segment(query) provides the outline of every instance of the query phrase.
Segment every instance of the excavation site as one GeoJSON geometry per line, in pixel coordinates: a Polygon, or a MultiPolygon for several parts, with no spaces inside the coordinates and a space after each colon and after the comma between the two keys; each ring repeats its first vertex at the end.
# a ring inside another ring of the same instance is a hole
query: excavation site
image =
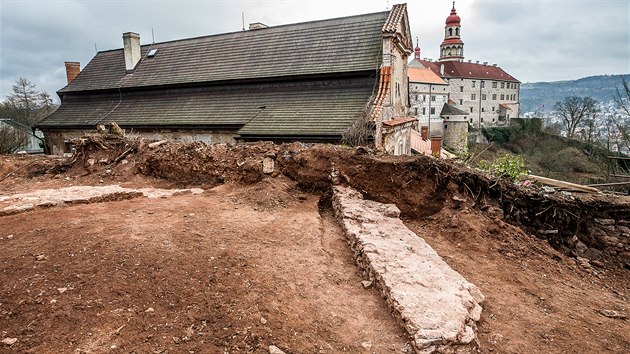
{"type": "Polygon", "coordinates": [[[630,197],[600,193],[552,192],[534,184],[528,186],[507,182],[452,162],[425,156],[389,156],[367,149],[322,144],[270,143],[207,144],[127,139],[106,134],[75,139],[72,157],[0,155],[0,353],[553,353],[630,353],[630,197]]]}

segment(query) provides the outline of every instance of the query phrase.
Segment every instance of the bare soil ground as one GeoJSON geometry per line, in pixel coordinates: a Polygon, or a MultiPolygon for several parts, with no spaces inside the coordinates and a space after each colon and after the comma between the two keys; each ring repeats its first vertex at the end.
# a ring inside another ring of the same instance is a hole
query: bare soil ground
{"type": "Polygon", "coordinates": [[[441,212],[423,220],[407,220],[406,224],[433,247],[451,267],[480,288],[486,298],[481,319],[478,325],[481,353],[626,353],[630,352],[630,321],[617,318],[609,318],[602,315],[600,310],[611,310],[627,315],[630,311],[630,281],[627,270],[612,268],[603,269],[595,267],[584,269],[577,265],[573,258],[561,254],[544,241],[525,234],[522,230],[474,211],[457,211],[445,207],[441,212]]]}
{"type": "MultiPolygon", "coordinates": [[[[630,352],[630,320],[603,316],[599,310],[612,310],[630,316],[630,272],[614,260],[603,259],[603,267],[582,268],[572,258],[552,248],[547,241],[530,236],[524,217],[505,220],[479,205],[466,190],[496,206],[495,194],[519,208],[527,204],[526,195],[504,190],[492,191],[488,186],[497,184],[466,172],[457,174],[429,159],[384,157],[327,146],[310,149],[298,144],[281,147],[264,144],[234,147],[166,144],[151,152],[141,146],[119,163],[111,162],[129,148],[123,142],[106,152],[89,145],[72,165],[52,158],[0,156],[0,178],[16,172],[0,182],[0,195],[73,185],[119,184],[126,187],[204,187],[204,194],[177,196],[156,201],[142,198],[44,209],[0,218],[0,338],[18,338],[12,346],[0,344],[0,352],[155,352],[266,352],[270,344],[292,353],[313,352],[403,352],[410,349],[376,289],[363,289],[358,268],[353,264],[351,252],[326,206],[328,178],[332,171],[370,199],[398,204],[408,226],[429,243],[456,270],[481,289],[486,298],[479,328],[480,352],[519,353],[569,353],[630,352]],[[268,176],[259,171],[263,156],[276,158],[276,172],[268,176]],[[453,194],[467,201],[453,202],[453,194]]],[[[608,197],[587,197],[570,204],[571,208],[617,203],[608,197]]]]}
{"type": "Polygon", "coordinates": [[[338,226],[329,214],[319,215],[316,197],[293,190],[291,182],[279,178],[253,186],[223,185],[196,196],[190,195],[154,200],[144,198],[46,209],[0,218],[0,279],[0,336],[18,338],[14,345],[0,349],[18,352],[107,352],[113,348],[121,352],[266,352],[270,344],[291,352],[403,352],[407,350],[406,340],[376,290],[363,288],[360,275],[338,226]]]}

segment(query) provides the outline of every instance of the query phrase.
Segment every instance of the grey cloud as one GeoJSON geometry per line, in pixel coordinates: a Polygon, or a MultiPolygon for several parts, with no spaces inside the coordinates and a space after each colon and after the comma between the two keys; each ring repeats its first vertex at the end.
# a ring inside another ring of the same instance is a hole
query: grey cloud
{"type": "MultiPolygon", "coordinates": [[[[140,33],[142,43],[150,43],[153,27],[157,42],[241,30],[241,13],[245,11],[245,23],[258,22],[276,25],[381,11],[385,10],[385,0],[365,1],[350,0],[328,1],[139,1],[4,1],[0,4],[0,97],[6,96],[17,76],[27,77],[41,89],[53,93],[65,85],[64,61],[80,61],[83,68],[94,55],[94,43],[101,50],[121,48],[123,32],[132,31],[140,33]]],[[[524,81],[568,79],[597,74],[627,72],[630,59],[629,46],[628,1],[575,2],[555,1],[505,1],[457,1],[458,13],[462,19],[462,32],[467,59],[497,63],[510,73],[524,81]]],[[[419,37],[423,57],[437,58],[443,35],[444,22],[451,8],[450,1],[430,1],[408,0],[412,37],[419,37]]]]}

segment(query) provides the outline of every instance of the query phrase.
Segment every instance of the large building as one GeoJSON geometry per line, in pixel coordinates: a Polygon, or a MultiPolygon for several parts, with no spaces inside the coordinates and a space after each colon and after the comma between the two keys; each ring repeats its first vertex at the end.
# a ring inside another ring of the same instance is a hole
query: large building
{"type": "Polygon", "coordinates": [[[413,50],[406,5],[399,4],[384,12],[271,27],[258,24],[245,31],[141,45],[139,34],[128,32],[123,35],[123,48],[99,52],[82,71],[77,63],[66,63],[68,84],[57,92],[61,100],[60,108],[37,125],[44,132],[47,152],[58,154],[70,151],[72,139],[97,130],[97,126],[115,123],[127,131],[149,139],[164,139],[198,140],[210,143],[259,140],[338,142],[352,133],[354,127],[362,124],[372,130],[377,148],[390,152],[408,153],[412,150],[408,131],[413,124],[407,120],[408,106],[407,61],[413,50]]]}
{"type": "MultiPolygon", "coordinates": [[[[472,129],[479,129],[483,127],[508,125],[510,118],[517,118],[519,113],[519,90],[520,82],[495,64],[490,65],[486,62],[481,62],[464,61],[464,43],[461,38],[461,18],[457,14],[454,2],[452,9],[446,20],[444,40],[440,46],[440,58],[436,61],[420,58],[420,47],[416,45],[414,60],[409,64],[410,68],[422,68],[429,69],[448,83],[447,90],[447,98],[455,108],[468,113],[467,118],[472,129]]],[[[415,96],[414,86],[411,86],[411,96],[415,96]]]]}

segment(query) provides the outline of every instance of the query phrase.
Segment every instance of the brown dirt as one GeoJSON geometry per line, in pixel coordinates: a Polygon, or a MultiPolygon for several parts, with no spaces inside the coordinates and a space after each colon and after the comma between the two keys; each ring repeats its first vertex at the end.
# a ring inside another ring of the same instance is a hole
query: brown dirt
{"type": "Polygon", "coordinates": [[[553,249],[547,242],[525,234],[522,230],[473,210],[460,211],[445,207],[441,212],[423,220],[407,220],[407,225],[430,244],[444,259],[448,264],[478,286],[486,298],[481,320],[478,325],[481,353],[601,353],[605,352],[630,353],[630,321],[603,317],[598,310],[612,310],[629,315],[630,283],[628,271],[615,268],[600,268],[584,269],[579,267],[574,260],[553,249]]]}
{"type": "Polygon", "coordinates": [[[19,338],[13,346],[0,349],[21,352],[106,352],[114,345],[122,352],[266,352],[269,345],[275,345],[290,352],[370,352],[360,345],[369,342],[374,352],[402,352],[407,349],[406,340],[375,289],[364,289],[360,283],[362,279],[338,227],[329,214],[319,215],[316,195],[290,195],[291,183],[279,178],[260,186],[223,185],[197,196],[180,196],[158,200],[140,199],[54,208],[0,218],[3,239],[0,249],[0,300],[0,337],[19,338]],[[270,203],[261,205],[256,196],[270,203]],[[45,259],[38,262],[37,255],[44,255],[45,259]]]}
{"type": "Polygon", "coordinates": [[[0,176],[19,170],[0,184],[0,194],[71,185],[119,184],[130,187],[217,187],[199,196],[181,196],[155,201],[141,199],[47,209],[0,218],[0,234],[15,234],[11,240],[0,240],[0,337],[16,337],[18,343],[0,350],[41,352],[108,351],[113,344],[127,352],[178,352],[265,351],[270,343],[292,352],[364,352],[363,342],[371,342],[371,353],[406,349],[403,337],[375,290],[362,289],[357,269],[334,221],[328,214],[326,199],[332,176],[359,190],[369,199],[397,204],[410,227],[429,242],[448,263],[481,289],[487,299],[479,328],[481,351],[507,353],[630,352],[630,321],[603,317],[598,310],[614,310],[629,316],[630,274],[614,257],[604,259],[604,268],[584,269],[577,265],[560,239],[543,240],[531,236],[536,228],[568,225],[578,231],[581,216],[609,217],[628,210],[628,199],[606,196],[575,196],[571,199],[522,190],[463,168],[424,157],[399,157],[372,155],[364,150],[325,145],[308,146],[301,144],[275,145],[266,143],[204,146],[200,144],[169,143],[150,150],[144,142],[87,139],[73,161],[39,157],[0,156],[0,176]],[[261,173],[262,158],[273,157],[277,169],[271,176],[261,173]],[[455,195],[467,199],[461,206],[450,198],[455,195]],[[43,261],[35,261],[41,253],[48,257],[43,261]],[[70,289],[59,294],[60,286],[70,289]]]}

